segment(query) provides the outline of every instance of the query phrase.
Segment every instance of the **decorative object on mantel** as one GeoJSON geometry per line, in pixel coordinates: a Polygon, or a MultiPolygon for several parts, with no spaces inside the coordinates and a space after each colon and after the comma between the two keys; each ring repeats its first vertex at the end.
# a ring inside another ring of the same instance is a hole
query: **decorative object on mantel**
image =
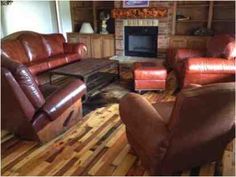
{"type": "Polygon", "coordinates": [[[176,20],[179,21],[186,21],[191,19],[191,17],[189,16],[187,17],[183,15],[176,15],[176,20]]]}
{"type": "Polygon", "coordinates": [[[212,30],[205,27],[200,27],[198,28],[192,31],[194,32],[192,34],[195,36],[213,36],[214,34],[214,32],[212,30]]]}
{"type": "Polygon", "coordinates": [[[160,8],[152,7],[150,8],[138,8],[114,9],[112,11],[112,17],[115,18],[121,18],[119,19],[126,18],[155,18],[166,17],[167,15],[168,9],[164,7],[158,7],[160,8]]]}
{"type": "Polygon", "coordinates": [[[103,11],[101,12],[100,13],[100,20],[102,20],[101,27],[100,35],[101,34],[108,34],[107,27],[107,20],[110,19],[110,15],[109,14],[105,14],[105,12],[103,11]]]}
{"type": "Polygon", "coordinates": [[[135,7],[148,7],[149,5],[149,0],[124,0],[123,2],[123,6],[124,8],[135,7]]]}
{"type": "Polygon", "coordinates": [[[13,2],[13,0],[1,0],[1,4],[2,6],[11,5],[13,2]]]}
{"type": "Polygon", "coordinates": [[[94,33],[94,29],[93,31],[91,24],[87,22],[84,22],[81,27],[80,32],[81,33],[86,34],[90,34],[94,33]]]}

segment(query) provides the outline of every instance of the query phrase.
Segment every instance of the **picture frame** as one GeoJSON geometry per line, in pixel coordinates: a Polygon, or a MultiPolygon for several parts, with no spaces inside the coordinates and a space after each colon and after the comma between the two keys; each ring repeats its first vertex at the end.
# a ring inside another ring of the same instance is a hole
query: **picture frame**
{"type": "Polygon", "coordinates": [[[141,7],[149,7],[149,0],[123,0],[123,8],[129,8],[136,7],[134,8],[141,7]]]}

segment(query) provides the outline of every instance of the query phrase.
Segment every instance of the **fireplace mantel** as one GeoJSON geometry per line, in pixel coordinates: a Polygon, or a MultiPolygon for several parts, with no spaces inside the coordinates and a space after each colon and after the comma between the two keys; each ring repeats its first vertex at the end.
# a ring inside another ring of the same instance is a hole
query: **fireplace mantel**
{"type": "Polygon", "coordinates": [[[125,8],[113,9],[112,12],[112,17],[116,19],[125,19],[130,18],[128,19],[137,18],[157,18],[166,17],[168,13],[168,9],[164,7],[151,7],[149,8],[125,8]]]}

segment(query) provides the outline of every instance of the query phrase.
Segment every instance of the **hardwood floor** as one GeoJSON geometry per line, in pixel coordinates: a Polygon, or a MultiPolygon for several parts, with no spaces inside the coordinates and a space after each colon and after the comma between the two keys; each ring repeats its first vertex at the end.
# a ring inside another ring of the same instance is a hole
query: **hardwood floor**
{"type": "MultiPolygon", "coordinates": [[[[144,176],[149,174],[147,172],[142,166],[138,158],[131,150],[126,138],[125,128],[119,117],[118,104],[114,102],[115,103],[108,103],[103,107],[97,108],[86,115],[82,121],[68,131],[48,143],[41,146],[33,142],[23,141],[9,134],[5,134],[2,138],[1,150],[2,158],[1,175],[8,176],[51,176],[55,175],[60,176],[97,175],[115,175],[117,176],[130,175],[144,176]]],[[[222,162],[215,162],[201,166],[196,168],[181,172],[175,175],[187,176],[194,175],[208,176],[219,175],[235,175],[235,162],[233,148],[233,142],[227,146],[222,162]]],[[[152,103],[158,100],[171,100],[175,98],[162,93],[152,92],[148,92],[143,95],[152,103]]]]}

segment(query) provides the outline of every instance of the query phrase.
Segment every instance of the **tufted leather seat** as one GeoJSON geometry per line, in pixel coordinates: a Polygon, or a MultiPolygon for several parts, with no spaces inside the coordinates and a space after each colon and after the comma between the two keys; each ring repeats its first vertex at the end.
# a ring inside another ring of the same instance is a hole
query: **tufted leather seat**
{"type": "Polygon", "coordinates": [[[2,129],[9,131],[25,139],[43,142],[48,141],[61,133],[76,123],[82,116],[82,109],[81,98],[86,92],[86,85],[80,80],[76,80],[61,88],[46,97],[42,96],[45,95],[41,91],[36,82],[34,77],[26,66],[2,55],[1,60],[1,79],[2,83],[1,86],[2,104],[1,108],[2,112],[2,129]]]}

